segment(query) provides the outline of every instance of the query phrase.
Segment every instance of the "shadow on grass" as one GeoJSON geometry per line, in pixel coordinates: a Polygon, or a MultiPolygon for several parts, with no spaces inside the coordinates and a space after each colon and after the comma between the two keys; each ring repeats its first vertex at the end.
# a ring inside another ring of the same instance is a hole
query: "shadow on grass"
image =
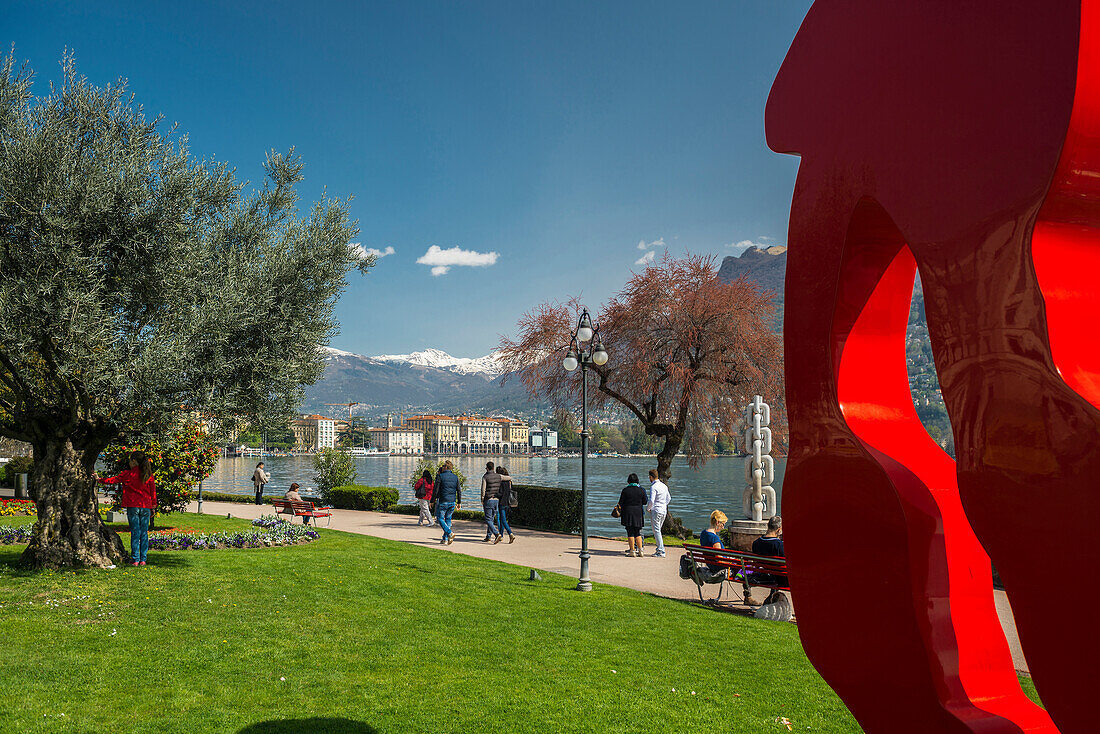
{"type": "Polygon", "coordinates": [[[296,719],[274,720],[255,723],[239,730],[237,734],[303,734],[317,732],[324,732],[328,734],[375,734],[378,730],[368,724],[343,718],[321,717],[313,717],[306,719],[296,719]]]}
{"type": "MultiPolygon", "coordinates": [[[[23,578],[32,577],[51,572],[49,569],[34,569],[21,563],[21,557],[26,545],[12,545],[8,546],[0,546],[0,567],[13,578],[23,578]]],[[[154,552],[149,555],[148,567],[156,567],[177,569],[190,566],[192,561],[187,557],[188,550],[176,552],[154,552]]],[[[74,573],[84,573],[105,570],[97,568],[75,568],[63,570],[74,573]]],[[[131,568],[129,562],[122,562],[116,568],[131,568]]]]}

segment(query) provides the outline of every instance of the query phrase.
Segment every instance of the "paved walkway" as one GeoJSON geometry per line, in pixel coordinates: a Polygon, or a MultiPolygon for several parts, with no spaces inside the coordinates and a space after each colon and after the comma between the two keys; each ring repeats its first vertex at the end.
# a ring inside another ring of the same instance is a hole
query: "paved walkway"
{"type": "MultiPolygon", "coordinates": [[[[579,571],[580,537],[570,535],[522,529],[518,530],[515,543],[510,544],[505,540],[498,544],[484,543],[485,527],[483,522],[457,520],[453,523],[454,543],[446,546],[439,543],[442,534],[438,527],[417,526],[417,516],[347,510],[333,510],[332,529],[384,538],[466,555],[496,560],[577,578],[579,571]]],[[[694,585],[679,578],[678,572],[681,550],[669,547],[666,558],[625,556],[626,542],[599,538],[589,538],[590,577],[593,582],[615,585],[674,599],[699,600],[694,585]]],[[[998,613],[1018,671],[1028,672],[1007,595],[997,589],[995,596],[998,613]]],[[[204,502],[203,509],[206,514],[229,514],[235,517],[253,519],[273,512],[273,507],[236,503],[204,502]]],[[[753,593],[760,601],[767,591],[758,588],[753,593]]],[[[187,510],[197,512],[197,503],[192,502],[187,510]]],[[[646,546],[647,553],[652,554],[652,546],[646,546]]],[[[716,587],[707,587],[711,595],[716,587]]],[[[739,596],[741,587],[733,587],[739,596]]],[[[320,528],[326,527],[323,519],[320,528]]]]}
{"type": "MultiPolygon", "coordinates": [[[[447,546],[440,545],[441,530],[416,525],[416,516],[334,509],[331,527],[334,529],[405,542],[446,551],[495,560],[575,577],[579,575],[580,538],[576,536],[523,529],[518,531],[516,543],[489,544],[480,542],[484,535],[484,522],[458,520],[454,521],[455,542],[447,546]]],[[[590,538],[590,577],[593,582],[615,585],[674,599],[698,600],[694,585],[679,578],[678,567],[681,551],[670,547],[666,558],[656,558],[648,555],[642,558],[625,557],[625,542],[599,538],[590,538]]],[[[1020,644],[1008,598],[1004,591],[995,590],[995,600],[998,613],[1017,671],[1027,673],[1028,669],[1020,644]]],[[[207,514],[227,514],[240,518],[253,519],[273,512],[273,507],[238,503],[204,502],[203,510],[207,514]]],[[[187,511],[197,512],[197,502],[191,502],[187,511]]],[[[12,496],[12,490],[0,490],[0,496],[12,496]]],[[[763,597],[764,589],[754,591],[758,600],[763,597]]],[[[652,547],[647,545],[647,552],[652,554],[652,547]]],[[[740,587],[734,587],[739,596],[740,587]]]]}

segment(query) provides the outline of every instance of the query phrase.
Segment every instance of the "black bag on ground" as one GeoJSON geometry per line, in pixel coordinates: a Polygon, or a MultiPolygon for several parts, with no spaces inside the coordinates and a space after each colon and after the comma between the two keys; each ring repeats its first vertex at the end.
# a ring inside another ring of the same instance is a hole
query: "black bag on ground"
{"type": "Polygon", "coordinates": [[[694,564],[690,555],[685,553],[685,554],[681,556],[679,564],[679,577],[686,580],[694,578],[692,573],[694,564]]]}

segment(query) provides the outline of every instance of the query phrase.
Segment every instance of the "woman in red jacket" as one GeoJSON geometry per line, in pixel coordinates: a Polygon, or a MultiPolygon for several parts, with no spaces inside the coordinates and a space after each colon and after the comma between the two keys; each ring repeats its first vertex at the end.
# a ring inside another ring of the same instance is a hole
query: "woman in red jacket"
{"type": "Polygon", "coordinates": [[[156,493],[151,462],[142,451],[133,451],[129,458],[130,468],[113,477],[101,477],[97,480],[103,484],[122,484],[121,504],[126,510],[131,533],[131,546],[132,566],[145,566],[148,549],[148,530],[153,510],[157,503],[156,493]]]}
{"type": "Polygon", "coordinates": [[[431,514],[430,507],[434,487],[431,471],[425,470],[415,486],[414,493],[419,505],[419,512],[418,525],[426,524],[430,527],[435,524],[431,514]]]}

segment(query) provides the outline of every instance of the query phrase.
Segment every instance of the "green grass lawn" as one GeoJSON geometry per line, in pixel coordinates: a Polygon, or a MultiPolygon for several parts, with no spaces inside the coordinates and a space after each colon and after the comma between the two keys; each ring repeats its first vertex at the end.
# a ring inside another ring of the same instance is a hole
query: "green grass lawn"
{"type": "MultiPolygon", "coordinates": [[[[786,732],[775,718],[788,717],[797,732],[860,731],[856,722],[805,659],[793,625],[760,621],[599,584],[591,594],[574,592],[575,579],[549,574],[534,582],[521,567],[324,529],[319,540],[302,546],[245,550],[152,552],[147,568],[31,573],[13,567],[23,546],[0,546],[0,682],[0,731],[147,732],[538,732],[581,731],[786,732]]],[[[247,521],[184,514],[164,521],[184,530],[238,529],[247,521]]],[[[6,525],[32,520],[5,518],[6,525]]]]}

